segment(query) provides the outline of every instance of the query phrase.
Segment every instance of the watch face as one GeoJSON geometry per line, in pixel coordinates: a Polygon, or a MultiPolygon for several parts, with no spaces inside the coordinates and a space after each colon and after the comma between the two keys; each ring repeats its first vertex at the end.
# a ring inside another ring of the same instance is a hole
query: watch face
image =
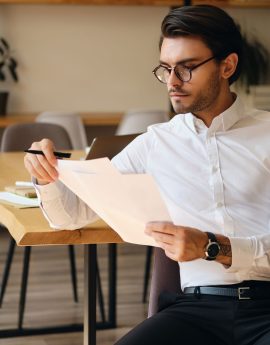
{"type": "Polygon", "coordinates": [[[219,254],[220,248],[219,244],[215,242],[210,243],[207,247],[207,251],[208,257],[213,258],[217,258],[215,257],[219,254]]]}

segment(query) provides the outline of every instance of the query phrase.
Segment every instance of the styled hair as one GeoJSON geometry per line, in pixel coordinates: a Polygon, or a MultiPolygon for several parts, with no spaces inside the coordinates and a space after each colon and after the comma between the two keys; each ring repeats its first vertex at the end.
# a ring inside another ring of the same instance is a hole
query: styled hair
{"type": "Polygon", "coordinates": [[[227,13],[221,9],[217,7],[209,5],[195,5],[193,6],[185,6],[173,9],[166,16],[163,21],[161,27],[161,35],[159,45],[160,49],[164,38],[172,38],[182,36],[198,36],[212,52],[218,62],[226,58],[230,54],[235,52],[238,56],[238,63],[235,72],[229,79],[230,86],[241,74],[243,54],[243,39],[239,27],[227,13]]]}

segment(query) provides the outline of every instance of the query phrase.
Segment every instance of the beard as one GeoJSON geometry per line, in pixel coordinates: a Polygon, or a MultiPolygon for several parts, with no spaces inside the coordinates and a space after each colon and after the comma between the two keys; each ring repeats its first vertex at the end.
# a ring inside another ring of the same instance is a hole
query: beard
{"type": "MultiPolygon", "coordinates": [[[[191,104],[186,105],[180,100],[172,101],[172,105],[174,109],[174,111],[178,114],[192,113],[194,114],[211,109],[211,108],[217,99],[221,89],[221,83],[219,77],[219,71],[217,71],[211,75],[206,85],[207,85],[205,89],[201,90],[196,94],[194,99],[191,104]]],[[[192,95],[180,87],[175,87],[171,89],[170,88],[169,92],[180,92],[178,93],[192,95]]]]}

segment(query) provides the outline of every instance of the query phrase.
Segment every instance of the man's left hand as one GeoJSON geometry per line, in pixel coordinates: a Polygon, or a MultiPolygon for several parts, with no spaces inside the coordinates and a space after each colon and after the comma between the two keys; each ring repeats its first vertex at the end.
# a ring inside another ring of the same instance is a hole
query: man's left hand
{"type": "Polygon", "coordinates": [[[208,237],[206,233],[200,230],[194,228],[181,226],[177,226],[170,222],[150,222],[146,224],[145,234],[152,236],[160,247],[163,248],[167,256],[173,260],[182,262],[189,261],[205,257],[204,250],[208,242],[208,237]]]}

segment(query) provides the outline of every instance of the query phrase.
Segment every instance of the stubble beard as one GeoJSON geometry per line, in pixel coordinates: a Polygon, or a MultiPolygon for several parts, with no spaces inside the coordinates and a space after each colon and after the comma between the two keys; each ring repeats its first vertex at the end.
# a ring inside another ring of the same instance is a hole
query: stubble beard
{"type": "MultiPolygon", "coordinates": [[[[190,105],[186,105],[180,100],[172,102],[173,109],[178,114],[192,113],[193,114],[204,112],[210,110],[217,99],[221,89],[221,86],[219,78],[218,71],[211,75],[207,84],[207,88],[204,90],[199,92],[196,96],[194,100],[190,105]]],[[[181,92],[180,89],[175,90],[181,92]]]]}

